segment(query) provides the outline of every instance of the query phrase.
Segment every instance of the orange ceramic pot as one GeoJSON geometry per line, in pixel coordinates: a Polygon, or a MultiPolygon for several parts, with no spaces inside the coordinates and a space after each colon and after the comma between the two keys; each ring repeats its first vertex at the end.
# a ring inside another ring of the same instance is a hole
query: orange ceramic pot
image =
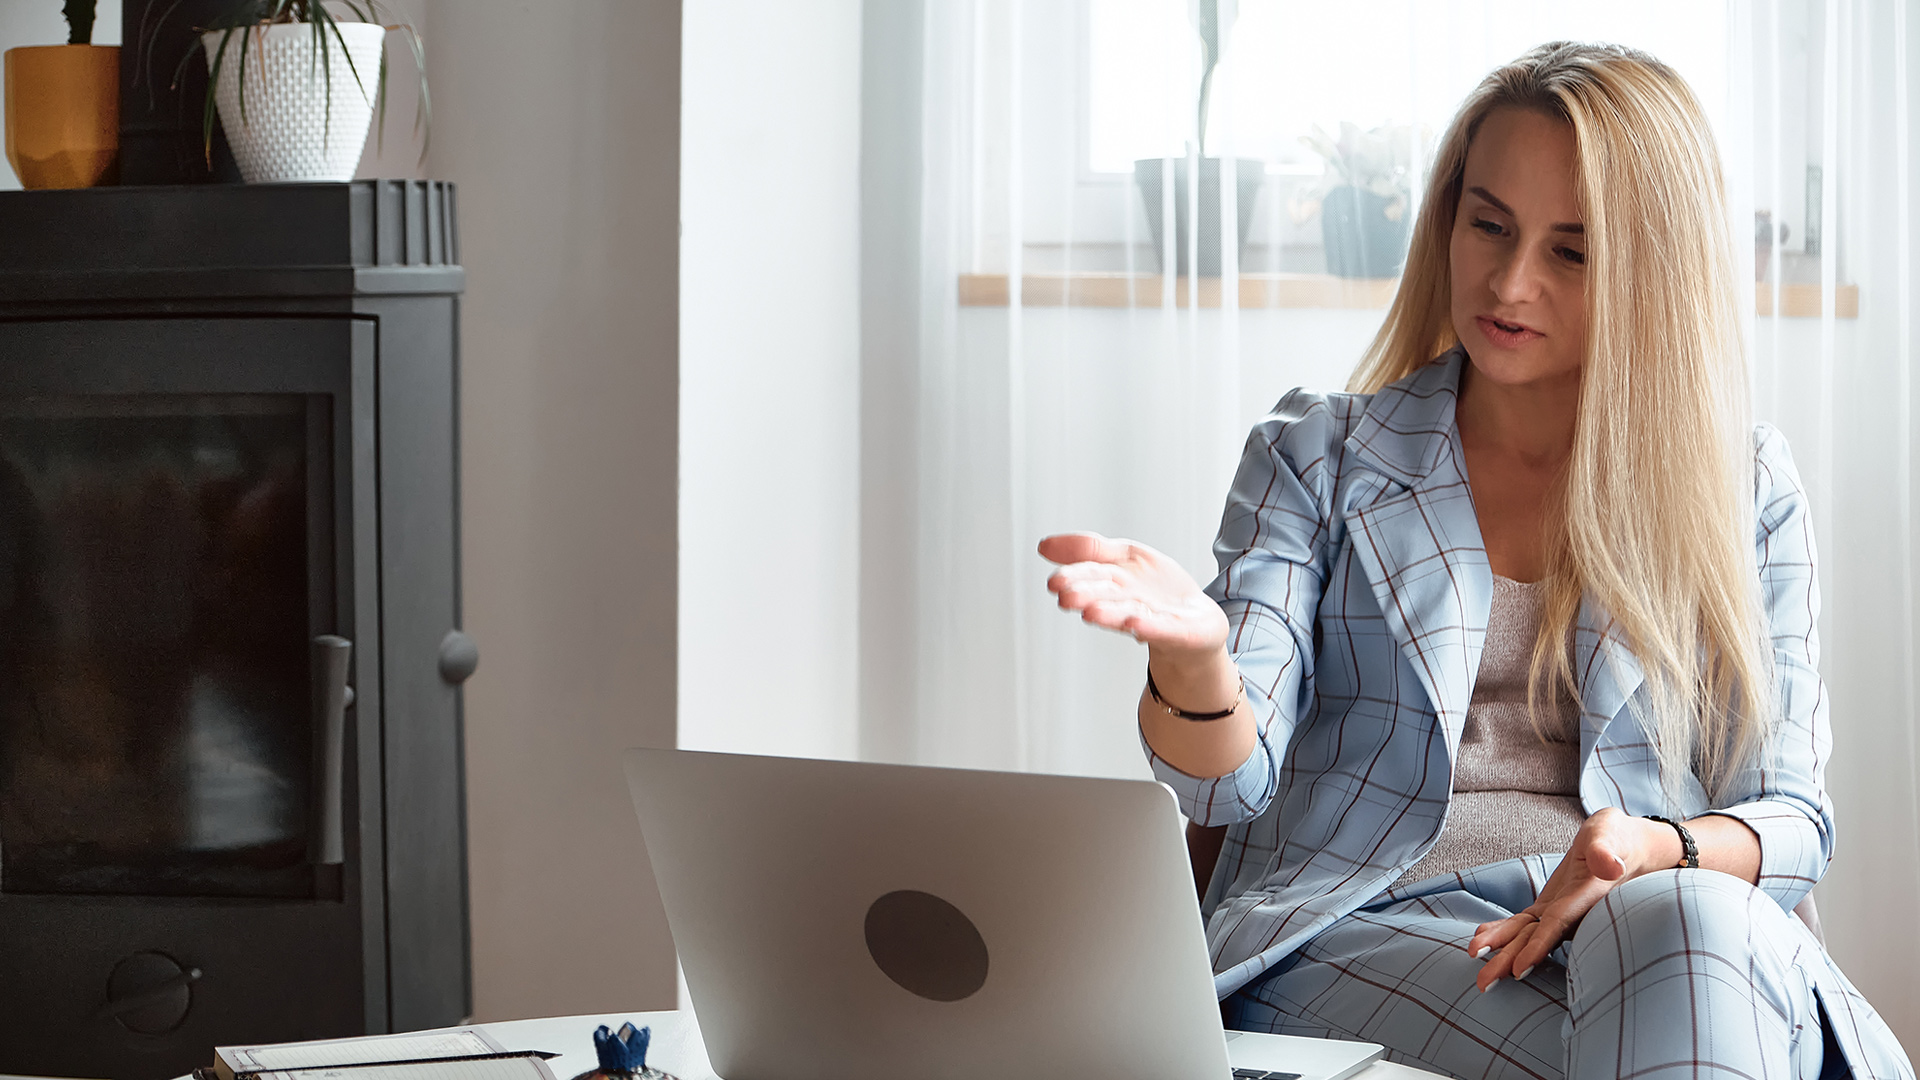
{"type": "Polygon", "coordinates": [[[5,52],[5,155],[25,189],[89,187],[116,181],[118,160],[119,48],[115,46],[63,45],[15,48],[5,52]]]}

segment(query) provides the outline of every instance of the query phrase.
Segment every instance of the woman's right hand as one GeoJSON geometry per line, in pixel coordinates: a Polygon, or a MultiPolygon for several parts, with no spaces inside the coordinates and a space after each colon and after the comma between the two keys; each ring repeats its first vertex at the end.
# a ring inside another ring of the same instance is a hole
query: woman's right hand
{"type": "Polygon", "coordinates": [[[1229,629],[1225,613],[1175,560],[1145,545],[1128,540],[1108,538],[1095,533],[1079,532],[1050,535],[1039,543],[1039,554],[1060,566],[1046,582],[1062,609],[1079,612],[1086,623],[1129,634],[1149,646],[1156,657],[1176,662],[1187,657],[1210,657],[1223,651],[1229,629]]]}
{"type": "Polygon", "coordinates": [[[1085,622],[1130,635],[1149,646],[1149,671],[1165,699],[1197,712],[1231,709],[1222,720],[1198,722],[1176,716],[1147,692],[1141,694],[1138,717],[1142,734],[1155,753],[1179,771],[1200,779],[1232,774],[1252,753],[1259,739],[1236,665],[1226,649],[1228,622],[1224,612],[1176,561],[1146,545],[1087,532],[1051,535],[1040,542],[1039,553],[1061,566],[1047,581],[1062,610],[1078,611],[1085,622]]]}

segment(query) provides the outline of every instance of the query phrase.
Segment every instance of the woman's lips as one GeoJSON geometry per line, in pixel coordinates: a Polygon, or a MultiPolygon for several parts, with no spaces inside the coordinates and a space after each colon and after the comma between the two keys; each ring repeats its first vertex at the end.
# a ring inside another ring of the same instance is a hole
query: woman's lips
{"type": "Polygon", "coordinates": [[[1484,315],[1476,317],[1476,323],[1490,343],[1497,347],[1515,348],[1545,336],[1538,331],[1519,323],[1505,323],[1484,315]]]}

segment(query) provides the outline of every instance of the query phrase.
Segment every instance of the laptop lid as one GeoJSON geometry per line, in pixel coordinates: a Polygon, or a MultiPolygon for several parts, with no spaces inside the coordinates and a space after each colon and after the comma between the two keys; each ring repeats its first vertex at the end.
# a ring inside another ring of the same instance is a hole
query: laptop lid
{"type": "Polygon", "coordinates": [[[629,750],[624,757],[629,785],[712,1064],[726,1080],[884,1080],[1086,1075],[1108,1080],[1223,1080],[1231,1074],[1177,807],[1172,794],[1158,783],[658,750],[629,750]]]}

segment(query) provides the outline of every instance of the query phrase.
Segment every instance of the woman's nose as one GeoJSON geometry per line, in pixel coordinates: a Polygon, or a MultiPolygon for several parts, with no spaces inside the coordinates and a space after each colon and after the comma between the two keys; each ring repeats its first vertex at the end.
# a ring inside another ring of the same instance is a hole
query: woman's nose
{"type": "Polygon", "coordinates": [[[1491,286],[1496,297],[1504,303],[1519,303],[1537,298],[1541,292],[1545,267],[1540,257],[1528,247],[1517,247],[1496,267],[1491,286]]]}

